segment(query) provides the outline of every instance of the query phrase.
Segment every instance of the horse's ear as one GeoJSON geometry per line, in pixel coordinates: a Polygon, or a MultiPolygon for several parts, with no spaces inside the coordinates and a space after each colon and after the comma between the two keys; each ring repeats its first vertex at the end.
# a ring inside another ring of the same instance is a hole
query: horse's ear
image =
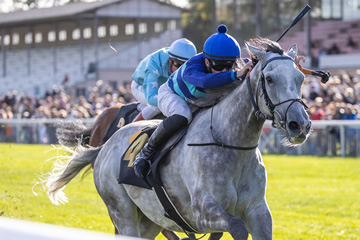
{"type": "Polygon", "coordinates": [[[265,58],[266,52],[251,45],[246,42],[245,43],[246,47],[248,50],[250,55],[255,55],[258,60],[263,60],[265,58]]]}
{"type": "Polygon", "coordinates": [[[296,44],[294,44],[288,49],[287,53],[290,57],[294,59],[298,52],[298,49],[296,44]]]}

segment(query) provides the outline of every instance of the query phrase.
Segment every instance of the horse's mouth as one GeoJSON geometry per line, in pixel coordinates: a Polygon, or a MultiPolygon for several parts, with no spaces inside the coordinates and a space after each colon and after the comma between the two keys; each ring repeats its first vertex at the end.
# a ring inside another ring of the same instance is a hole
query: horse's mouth
{"type": "Polygon", "coordinates": [[[307,138],[307,137],[308,136],[303,133],[300,134],[294,137],[290,137],[289,140],[290,143],[294,145],[298,145],[304,143],[307,138]]]}
{"type": "Polygon", "coordinates": [[[291,147],[295,147],[304,143],[307,139],[310,134],[310,131],[303,132],[296,134],[292,132],[286,131],[286,136],[283,140],[282,143],[286,146],[291,147]]]}

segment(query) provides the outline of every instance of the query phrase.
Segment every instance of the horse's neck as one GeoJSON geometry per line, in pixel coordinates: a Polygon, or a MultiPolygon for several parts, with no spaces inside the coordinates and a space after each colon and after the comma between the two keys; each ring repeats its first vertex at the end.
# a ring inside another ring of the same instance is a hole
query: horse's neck
{"type": "Polygon", "coordinates": [[[225,138],[221,141],[228,141],[232,142],[226,144],[237,145],[243,147],[247,147],[254,146],[258,143],[264,122],[264,120],[256,118],[253,106],[251,100],[246,81],[244,81],[224,99],[214,107],[213,118],[214,128],[217,133],[217,137],[220,139],[225,138]]]}

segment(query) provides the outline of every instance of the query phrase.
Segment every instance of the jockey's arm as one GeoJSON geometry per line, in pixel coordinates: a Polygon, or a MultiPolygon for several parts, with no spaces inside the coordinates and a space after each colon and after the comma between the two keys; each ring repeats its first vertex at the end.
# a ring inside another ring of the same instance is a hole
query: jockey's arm
{"type": "Polygon", "coordinates": [[[185,64],[181,68],[186,67],[182,70],[182,74],[183,80],[197,87],[204,88],[214,88],[223,86],[231,83],[236,80],[235,72],[206,73],[206,66],[202,57],[200,56],[196,56],[191,59],[185,64]]]}
{"type": "Polygon", "coordinates": [[[160,75],[159,71],[156,67],[156,66],[150,66],[146,69],[144,83],[143,85],[144,89],[144,94],[147,101],[150,105],[157,106],[157,100],[158,90],[159,86],[158,79],[160,75]]]}
{"type": "Polygon", "coordinates": [[[196,87],[205,88],[214,88],[223,86],[231,83],[236,80],[235,76],[235,72],[230,72],[210,73],[206,73],[202,71],[189,69],[185,69],[184,74],[183,76],[185,81],[196,86],[196,87]]]}

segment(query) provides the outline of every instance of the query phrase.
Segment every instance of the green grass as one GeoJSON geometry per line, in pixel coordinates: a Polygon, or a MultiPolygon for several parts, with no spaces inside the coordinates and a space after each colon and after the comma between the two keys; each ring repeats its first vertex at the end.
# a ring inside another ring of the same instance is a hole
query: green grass
{"type": "MultiPolygon", "coordinates": [[[[273,238],[288,240],[312,239],[316,240],[341,239],[351,240],[360,239],[360,159],[348,158],[326,158],[306,156],[278,156],[264,155],[264,159],[268,174],[267,200],[273,214],[273,238]]],[[[56,155],[56,151],[48,151],[53,147],[45,145],[32,145],[0,144],[0,216],[42,222],[72,227],[111,233],[113,232],[113,227],[101,198],[97,195],[91,173],[81,181],[80,175],[70,183],[64,191],[69,198],[69,203],[58,206],[52,205],[48,199],[46,194],[38,184],[34,189],[38,196],[33,195],[32,188],[42,172],[45,172],[51,168],[51,163],[45,163],[46,159],[56,155]]],[[[228,233],[222,239],[232,239],[228,233]]],[[[163,236],[158,236],[156,240],[164,240],[163,236]]]]}
{"type": "Polygon", "coordinates": [[[38,181],[42,171],[46,172],[53,166],[44,160],[56,155],[56,151],[48,151],[52,146],[35,145],[0,144],[0,174],[1,178],[0,185],[0,213],[2,216],[20,219],[35,221],[85,229],[106,232],[112,232],[113,228],[108,216],[107,211],[101,199],[97,194],[91,175],[87,176],[81,182],[81,176],[74,179],[66,188],[66,192],[69,199],[69,203],[64,205],[54,206],[50,201],[40,185],[38,185],[33,189],[39,196],[35,196],[32,191],[35,182],[38,181]]]}

